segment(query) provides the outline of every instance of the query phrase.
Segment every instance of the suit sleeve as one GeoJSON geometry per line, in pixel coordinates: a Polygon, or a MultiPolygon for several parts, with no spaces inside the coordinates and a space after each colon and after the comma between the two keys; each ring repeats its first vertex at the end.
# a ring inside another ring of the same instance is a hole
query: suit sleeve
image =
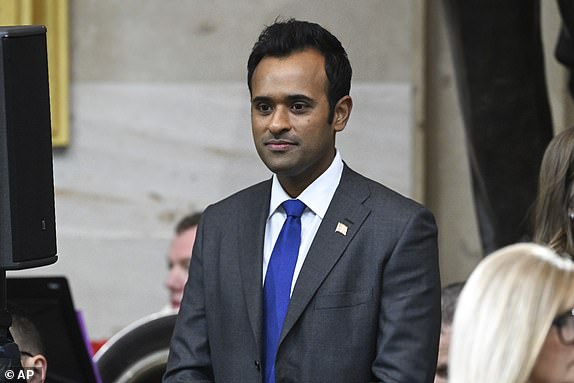
{"type": "Polygon", "coordinates": [[[166,371],[163,378],[163,383],[205,383],[214,381],[212,369],[207,328],[206,312],[204,288],[204,255],[203,250],[205,223],[209,212],[206,210],[199,225],[196,239],[194,245],[192,258],[190,264],[189,274],[171,342],[166,371]]]}
{"type": "Polygon", "coordinates": [[[396,244],[384,268],[377,341],[377,355],[372,367],[372,371],[378,380],[387,383],[429,383],[433,382],[436,365],[441,322],[440,301],[440,279],[438,261],[437,230],[432,213],[421,207],[408,219],[396,244]]]}

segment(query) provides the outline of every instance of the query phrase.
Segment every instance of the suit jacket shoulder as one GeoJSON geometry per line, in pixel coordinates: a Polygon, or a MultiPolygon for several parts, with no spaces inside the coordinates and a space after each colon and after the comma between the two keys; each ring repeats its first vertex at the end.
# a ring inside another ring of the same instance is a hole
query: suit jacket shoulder
{"type": "MultiPolygon", "coordinates": [[[[207,207],[202,216],[212,224],[218,222],[225,223],[234,217],[241,219],[247,215],[252,216],[255,212],[260,213],[264,211],[268,212],[271,189],[271,179],[256,184],[241,190],[207,207]]],[[[257,214],[258,218],[261,215],[257,214]]]]}
{"type": "Polygon", "coordinates": [[[388,213],[390,211],[404,217],[421,212],[421,210],[428,211],[426,207],[410,198],[403,195],[378,182],[364,176],[358,173],[345,165],[342,180],[339,188],[340,192],[358,200],[367,207],[374,211],[379,211],[388,213]]]}

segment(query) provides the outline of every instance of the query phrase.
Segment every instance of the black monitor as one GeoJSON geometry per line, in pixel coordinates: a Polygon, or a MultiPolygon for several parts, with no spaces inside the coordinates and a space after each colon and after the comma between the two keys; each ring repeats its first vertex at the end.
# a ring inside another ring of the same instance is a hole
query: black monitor
{"type": "Polygon", "coordinates": [[[93,363],[88,348],[85,332],[74,306],[69,286],[66,277],[16,277],[7,279],[7,287],[8,309],[22,312],[34,322],[43,337],[46,349],[46,356],[48,363],[46,383],[98,383],[93,363]]]}

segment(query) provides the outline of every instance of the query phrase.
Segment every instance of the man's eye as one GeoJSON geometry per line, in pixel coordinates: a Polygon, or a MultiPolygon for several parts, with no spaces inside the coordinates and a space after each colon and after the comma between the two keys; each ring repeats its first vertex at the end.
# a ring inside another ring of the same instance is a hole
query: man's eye
{"type": "Polygon", "coordinates": [[[256,105],[256,109],[261,113],[268,113],[272,110],[271,109],[270,105],[261,103],[256,105]]]}
{"type": "Polygon", "coordinates": [[[292,110],[298,113],[306,111],[307,107],[307,104],[303,103],[296,103],[291,106],[291,108],[292,110]]]}

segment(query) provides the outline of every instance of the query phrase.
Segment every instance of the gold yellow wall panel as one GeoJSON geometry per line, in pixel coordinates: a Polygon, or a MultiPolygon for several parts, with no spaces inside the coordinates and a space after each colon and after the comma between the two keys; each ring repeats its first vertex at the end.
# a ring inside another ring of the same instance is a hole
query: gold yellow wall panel
{"type": "Polygon", "coordinates": [[[69,13],[68,0],[0,0],[0,25],[45,25],[47,29],[47,36],[48,58],[51,108],[52,140],[54,146],[61,147],[68,145],[70,140],[69,107],[69,13]]]}

